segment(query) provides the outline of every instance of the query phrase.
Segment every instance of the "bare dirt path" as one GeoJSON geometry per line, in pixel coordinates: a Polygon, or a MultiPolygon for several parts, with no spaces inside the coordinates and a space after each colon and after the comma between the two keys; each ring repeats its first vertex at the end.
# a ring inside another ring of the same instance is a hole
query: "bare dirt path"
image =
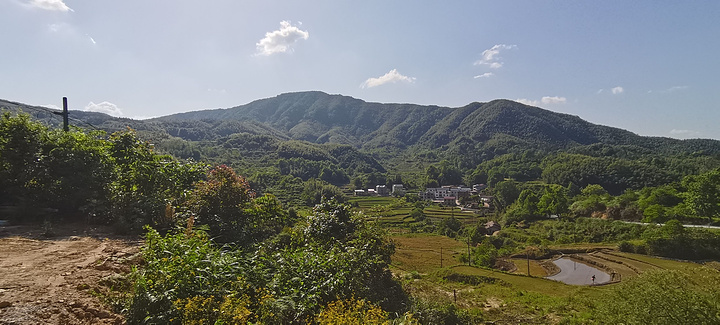
{"type": "Polygon", "coordinates": [[[130,265],[138,260],[139,242],[135,240],[105,237],[103,232],[93,228],[86,228],[80,232],[71,226],[66,226],[56,231],[60,236],[44,239],[36,229],[24,227],[0,227],[0,324],[124,324],[122,316],[115,313],[101,301],[98,294],[109,290],[107,283],[130,270],[130,265]]]}

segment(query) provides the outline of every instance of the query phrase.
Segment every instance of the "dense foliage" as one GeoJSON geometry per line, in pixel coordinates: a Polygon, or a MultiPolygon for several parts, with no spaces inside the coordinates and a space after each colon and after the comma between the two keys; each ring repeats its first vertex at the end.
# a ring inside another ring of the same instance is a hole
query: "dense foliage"
{"type": "Polygon", "coordinates": [[[205,165],[178,160],[170,156],[158,155],[147,142],[139,140],[135,132],[131,130],[115,133],[108,137],[102,132],[86,133],[76,129],[66,132],[49,128],[23,114],[14,116],[6,112],[0,119],[0,204],[18,206],[19,212],[14,216],[17,221],[29,221],[43,209],[56,209],[62,217],[116,224],[119,229],[138,230],[145,224],[167,226],[173,223],[168,212],[182,201],[194,182],[203,177],[205,165]]]}
{"type": "Polygon", "coordinates": [[[379,231],[351,213],[348,207],[329,201],[317,206],[311,216],[267,241],[255,240],[258,248],[244,251],[219,247],[211,241],[204,231],[187,228],[162,236],[148,227],[143,255],[148,266],[134,273],[136,286],[128,311],[131,323],[185,323],[200,319],[211,322],[219,321],[235,324],[250,322],[273,324],[305,323],[317,316],[320,323],[326,322],[344,313],[356,313],[359,307],[371,320],[387,319],[387,312],[401,313],[407,309],[407,297],[388,269],[394,247],[379,231]]]}

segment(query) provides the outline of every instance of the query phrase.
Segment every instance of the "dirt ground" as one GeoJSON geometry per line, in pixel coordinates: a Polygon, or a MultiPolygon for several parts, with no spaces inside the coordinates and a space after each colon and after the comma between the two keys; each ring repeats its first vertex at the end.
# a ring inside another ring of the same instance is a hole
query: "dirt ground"
{"type": "Polygon", "coordinates": [[[53,228],[54,236],[46,237],[42,235],[44,231],[39,226],[0,226],[0,324],[125,324],[124,318],[102,302],[102,296],[120,283],[123,275],[130,271],[131,265],[139,261],[139,250],[140,242],[135,238],[120,238],[100,229],[86,226],[65,225],[53,228]]]}

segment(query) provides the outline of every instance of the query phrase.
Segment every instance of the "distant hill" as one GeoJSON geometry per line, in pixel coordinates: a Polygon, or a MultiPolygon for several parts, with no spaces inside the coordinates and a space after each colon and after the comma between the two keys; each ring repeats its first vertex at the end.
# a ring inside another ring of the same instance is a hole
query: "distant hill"
{"type": "MultiPolygon", "coordinates": [[[[332,95],[316,91],[283,94],[231,108],[196,111],[176,114],[141,121],[113,117],[100,113],[71,111],[72,123],[83,127],[90,126],[111,132],[131,127],[155,143],[177,138],[199,143],[195,146],[208,145],[207,141],[227,143],[227,138],[234,134],[244,134],[268,136],[279,141],[300,140],[316,144],[342,144],[351,146],[361,152],[368,153],[385,162],[400,158],[425,154],[435,157],[459,157],[467,168],[494,156],[515,150],[565,151],[607,153],[621,151],[625,153],[672,155],[720,155],[720,141],[704,139],[682,140],[660,137],[644,137],[622,129],[593,124],[576,116],[558,113],[508,100],[495,100],[485,103],[476,102],[457,108],[408,104],[391,104],[373,103],[342,95],[332,95]]],[[[61,117],[51,114],[49,109],[0,100],[0,106],[13,110],[21,109],[52,125],[60,125],[61,117]]]]}
{"type": "Polygon", "coordinates": [[[644,137],[622,129],[593,124],[576,116],[554,112],[508,100],[496,100],[485,103],[476,102],[457,108],[408,104],[391,104],[371,103],[350,97],[314,91],[282,94],[272,98],[262,99],[235,108],[197,111],[170,115],[149,120],[163,124],[193,121],[204,121],[212,123],[232,121],[247,123],[259,123],[269,126],[290,138],[317,143],[339,143],[352,145],[363,150],[372,151],[380,149],[396,152],[412,147],[432,149],[450,145],[461,140],[474,146],[496,139],[502,139],[524,147],[552,150],[597,144],[631,146],[676,154],[702,151],[707,154],[720,154],[720,141],[702,139],[682,140],[660,137],[644,137]]]}

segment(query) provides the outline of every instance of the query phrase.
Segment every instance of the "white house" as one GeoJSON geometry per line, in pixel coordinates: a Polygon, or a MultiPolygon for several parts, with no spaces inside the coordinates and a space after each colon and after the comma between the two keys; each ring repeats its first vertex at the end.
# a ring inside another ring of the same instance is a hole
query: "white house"
{"type": "Polygon", "coordinates": [[[390,192],[386,185],[376,185],[375,191],[377,195],[382,196],[386,196],[390,194],[390,192]]]}
{"type": "Polygon", "coordinates": [[[467,187],[445,186],[438,188],[428,188],[424,191],[418,194],[421,199],[428,200],[444,200],[445,197],[454,197],[458,198],[463,197],[469,197],[472,189],[467,187]]]}

